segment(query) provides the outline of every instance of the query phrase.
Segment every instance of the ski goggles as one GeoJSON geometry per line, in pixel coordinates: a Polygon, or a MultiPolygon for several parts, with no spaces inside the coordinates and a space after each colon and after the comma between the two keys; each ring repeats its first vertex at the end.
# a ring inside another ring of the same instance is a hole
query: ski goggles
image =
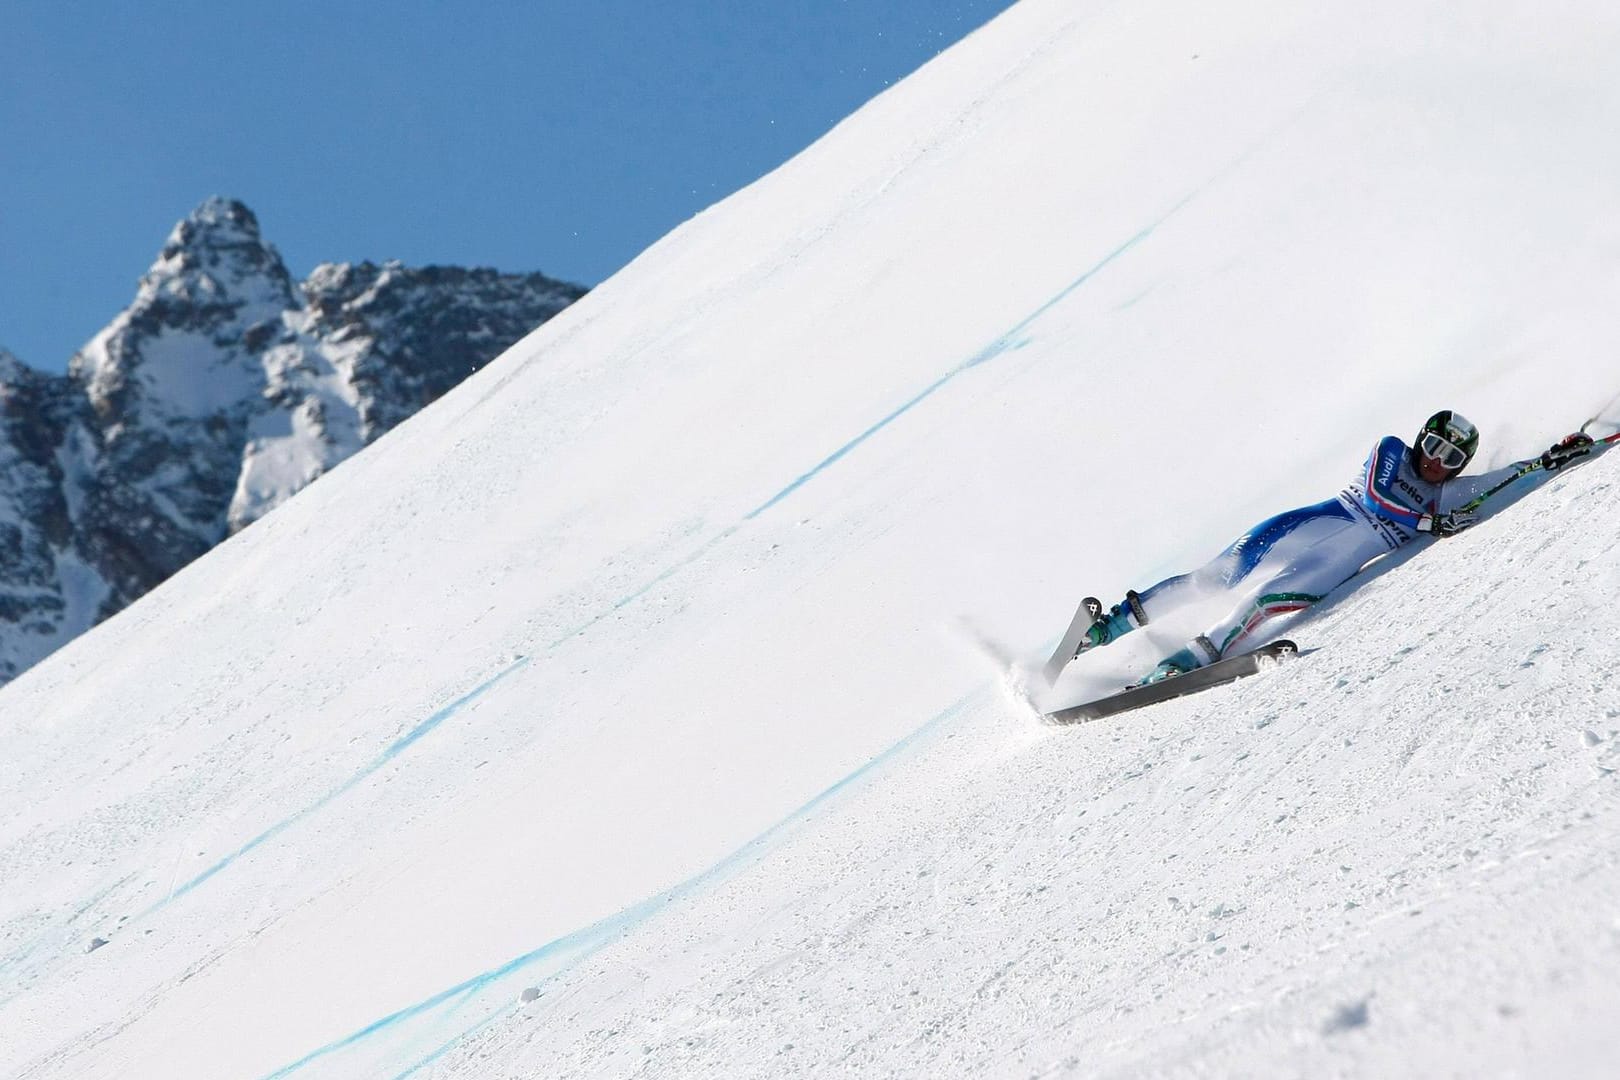
{"type": "Polygon", "coordinates": [[[1438,461],[1445,468],[1455,470],[1461,469],[1467,463],[1469,456],[1466,452],[1435,432],[1424,432],[1419,441],[1419,450],[1424,457],[1438,461]]]}

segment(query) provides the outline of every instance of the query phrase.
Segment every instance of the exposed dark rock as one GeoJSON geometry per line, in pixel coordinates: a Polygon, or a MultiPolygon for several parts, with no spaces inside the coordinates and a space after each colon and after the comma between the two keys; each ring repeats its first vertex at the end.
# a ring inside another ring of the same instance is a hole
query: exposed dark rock
{"type": "Polygon", "coordinates": [[[451,267],[408,268],[396,263],[324,264],[296,285],[275,249],[263,241],[254,213],[239,202],[214,197],[177,225],[141,281],[134,302],[74,356],[64,377],[36,372],[0,350],[0,682],[4,682],[91,625],[119,611],[232,532],[244,527],[442,394],[584,293],[584,289],[543,276],[451,267]]]}

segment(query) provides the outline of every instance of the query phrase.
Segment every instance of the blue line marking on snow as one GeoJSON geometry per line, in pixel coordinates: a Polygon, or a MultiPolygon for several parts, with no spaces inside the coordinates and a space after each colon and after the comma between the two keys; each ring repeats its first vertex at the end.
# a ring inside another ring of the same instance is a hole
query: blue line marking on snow
{"type": "MultiPolygon", "coordinates": [[[[982,687],[966,695],[709,868],[649,898],[577,930],[564,935],[495,967],[367,1024],[348,1035],[317,1048],[301,1058],[266,1075],[265,1080],[280,1080],[316,1061],[431,1012],[450,1001],[486,990],[505,978],[544,961],[555,961],[556,966],[544,973],[540,981],[549,980],[618,939],[672,903],[719,884],[762,859],[780,843],[789,832],[843,792],[920,745],[989,691],[982,687]]],[[[516,1007],[509,1001],[399,1074],[399,1078],[408,1077],[447,1053],[455,1044],[516,1007]]]]}
{"type": "Polygon", "coordinates": [[[753,509],[744,514],[739,524],[725,528],[694,551],[660,572],[643,585],[614,602],[610,608],[559,635],[550,645],[552,649],[583,633],[706,556],[712,550],[738,532],[742,526],[768,512],[961,375],[1007,353],[1024,348],[1035,340],[1027,333],[1034,324],[1115,261],[1137,246],[1196,197],[1196,192],[1182,199],[1157,219],[1103,257],[1051,298],[986,346],[944,374],[753,509]]]}
{"type": "Polygon", "coordinates": [[[974,365],[977,361],[969,361],[951,370],[912,398],[835,451],[815,466],[782,489],[764,503],[744,515],[744,521],[751,521],[783,501],[811,480],[849,454],[882,430],[933,394],[964,371],[974,365]]]}
{"type": "Polygon", "coordinates": [[[1187,204],[1190,197],[1172,207],[1165,215],[1130,238],[1078,277],[1057,294],[977,353],[948,371],[909,400],[856,436],[745,516],[743,521],[751,521],[768,511],[962,374],[1010,352],[1024,347],[1034,339],[1026,335],[1031,326],[1113,262],[1149,237],[1164,221],[1187,204]]]}
{"type": "Polygon", "coordinates": [[[190,892],[250,852],[336,800],[393,760],[407,748],[433,731],[445,721],[509,676],[529,663],[529,657],[520,657],[507,667],[434,713],[397,739],[366,765],[317,801],[274,824],[169,893],[136,916],[142,918],[190,892]]]}
{"type": "Polygon", "coordinates": [[[605,619],[646,595],[659,585],[672,578],[685,568],[695,563],[739,531],[741,525],[731,525],[703,543],[699,548],[667,567],[635,590],[619,598],[605,610],[560,634],[547,647],[548,651],[559,647],[572,638],[584,633],[605,619]]]}

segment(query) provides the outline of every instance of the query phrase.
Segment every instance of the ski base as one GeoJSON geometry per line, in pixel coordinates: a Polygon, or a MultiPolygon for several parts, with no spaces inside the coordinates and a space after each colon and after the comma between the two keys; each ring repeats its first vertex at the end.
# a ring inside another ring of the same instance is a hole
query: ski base
{"type": "Polygon", "coordinates": [[[1229,683],[1256,673],[1260,668],[1261,660],[1282,658],[1298,651],[1293,641],[1278,640],[1249,653],[1224,659],[1187,673],[1150,684],[1136,686],[1098,700],[1047,713],[1044,718],[1048,723],[1066,725],[1102,718],[1229,683]]]}
{"type": "Polygon", "coordinates": [[[1088,629],[1103,617],[1102,603],[1094,597],[1085,597],[1077,610],[1056,651],[1043,667],[1043,675],[1048,685],[1053,684],[1063,669],[1076,655],[1088,629]]]}

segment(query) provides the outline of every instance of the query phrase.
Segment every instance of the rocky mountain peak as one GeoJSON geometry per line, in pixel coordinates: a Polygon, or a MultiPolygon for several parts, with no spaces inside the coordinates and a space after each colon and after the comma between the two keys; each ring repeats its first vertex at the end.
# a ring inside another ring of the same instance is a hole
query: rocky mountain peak
{"type": "Polygon", "coordinates": [[[38,373],[0,349],[0,683],[96,622],[117,612],[226,536],[252,523],[439,395],[583,294],[584,289],[540,275],[372,262],[323,264],[302,284],[294,282],[250,209],[236,199],[207,199],[173,228],[128,306],[72,358],[67,376],[38,373]]]}
{"type": "Polygon", "coordinates": [[[254,246],[263,244],[259,223],[255,214],[241,201],[218,196],[208,198],[176,225],[169,235],[163,250],[165,257],[172,252],[190,248],[254,246]]]}
{"type": "Polygon", "coordinates": [[[133,415],[149,413],[193,417],[240,411],[255,393],[253,373],[239,345],[246,329],[300,305],[298,292],[278,252],[262,240],[256,216],[239,201],[211,197],[175,226],[153,264],[140,280],[134,303],[72,358],[69,371],[81,382],[102,423],[104,437],[115,440],[133,415]]]}
{"type": "Polygon", "coordinates": [[[294,284],[278,252],[263,241],[255,214],[239,201],[212,196],[174,227],[148,273],[142,279],[137,305],[144,300],[150,305],[169,300],[198,306],[219,303],[247,304],[256,301],[289,307],[295,295],[294,284]]]}

